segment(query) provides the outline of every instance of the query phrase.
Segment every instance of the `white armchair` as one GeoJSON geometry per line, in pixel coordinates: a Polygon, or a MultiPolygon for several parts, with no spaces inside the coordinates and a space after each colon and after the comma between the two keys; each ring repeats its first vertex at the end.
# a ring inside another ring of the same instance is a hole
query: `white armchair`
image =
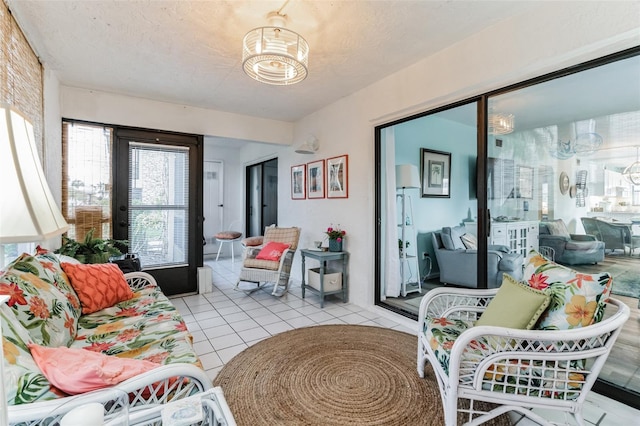
{"type": "Polygon", "coordinates": [[[575,329],[559,331],[541,330],[523,330],[492,326],[473,326],[499,289],[479,290],[440,288],[430,292],[422,299],[419,312],[418,352],[417,367],[420,377],[424,377],[426,363],[430,363],[439,385],[447,426],[457,425],[460,418],[469,425],[478,425],[509,411],[516,411],[541,424],[550,423],[529,409],[536,408],[562,411],[573,415],[578,424],[585,425],[581,412],[587,394],[596,380],[630,311],[626,305],[615,299],[608,299],[609,309],[615,308],[615,312],[598,323],[575,329]],[[434,337],[434,333],[451,333],[451,339],[444,346],[434,337]],[[495,409],[488,409],[477,401],[499,404],[495,409]],[[459,400],[468,400],[469,404],[459,404],[459,400]]]}

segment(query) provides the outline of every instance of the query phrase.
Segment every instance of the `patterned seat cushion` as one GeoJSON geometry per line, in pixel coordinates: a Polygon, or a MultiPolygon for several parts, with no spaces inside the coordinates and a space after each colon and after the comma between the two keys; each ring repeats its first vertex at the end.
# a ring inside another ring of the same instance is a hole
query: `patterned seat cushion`
{"type": "Polygon", "coordinates": [[[145,360],[162,364],[181,362],[190,363],[200,366],[200,362],[193,348],[191,336],[182,317],[169,300],[158,287],[150,286],[134,293],[134,298],[118,303],[114,306],[80,317],[77,339],[72,343],[71,348],[82,348],[115,356],[145,360]]]}
{"type": "MultiPolygon", "coordinates": [[[[52,274],[56,275],[52,270],[60,266],[55,262],[41,262],[35,257],[27,254],[23,254],[10,264],[7,269],[0,277],[0,294],[10,295],[8,306],[12,308],[15,316],[29,332],[34,342],[44,346],[69,346],[76,336],[78,317],[79,317],[77,297],[73,297],[71,291],[65,296],[52,281],[52,274]]],[[[61,275],[58,275],[59,280],[58,285],[62,284],[61,275]]]]}
{"type": "MultiPolygon", "coordinates": [[[[499,362],[492,364],[484,375],[482,385],[483,389],[504,393],[518,393],[533,396],[541,395],[557,399],[572,400],[578,397],[578,393],[571,390],[580,390],[587,378],[580,361],[570,361],[568,368],[567,361],[536,361],[532,363],[525,361],[504,359],[499,362]]],[[[456,339],[466,330],[474,325],[473,321],[441,318],[426,318],[423,331],[438,361],[447,375],[449,374],[450,354],[456,339]]],[[[462,362],[465,371],[474,371],[486,354],[487,350],[492,347],[486,339],[482,338],[471,342],[462,362]]],[[[472,375],[461,375],[460,379],[463,385],[472,385],[472,375]]]]}
{"type": "Polygon", "coordinates": [[[473,326],[473,321],[467,320],[440,318],[428,318],[425,322],[425,328],[422,332],[426,334],[430,346],[443,369],[448,376],[449,373],[449,366],[451,349],[455,341],[464,331],[473,326]]]}
{"type": "Polygon", "coordinates": [[[244,268],[251,268],[271,270],[276,271],[279,269],[280,263],[279,261],[267,260],[258,259],[252,258],[246,258],[243,263],[244,268]]]}

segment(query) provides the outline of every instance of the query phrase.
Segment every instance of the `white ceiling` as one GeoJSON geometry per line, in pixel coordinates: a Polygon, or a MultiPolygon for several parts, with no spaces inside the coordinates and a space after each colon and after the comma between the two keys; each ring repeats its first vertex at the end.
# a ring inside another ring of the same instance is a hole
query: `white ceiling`
{"type": "Polygon", "coordinates": [[[138,97],[286,121],[294,121],[500,21],[536,8],[535,2],[526,1],[322,0],[287,0],[131,1],[57,1],[7,0],[9,7],[46,67],[55,71],[63,85],[125,94],[138,97]],[[282,12],[289,17],[288,28],[301,34],[310,44],[309,75],[305,81],[289,87],[265,85],[252,80],[242,72],[241,55],[242,38],[250,29],[268,24],[266,17],[269,12],[280,9],[284,5],[282,12]]]}

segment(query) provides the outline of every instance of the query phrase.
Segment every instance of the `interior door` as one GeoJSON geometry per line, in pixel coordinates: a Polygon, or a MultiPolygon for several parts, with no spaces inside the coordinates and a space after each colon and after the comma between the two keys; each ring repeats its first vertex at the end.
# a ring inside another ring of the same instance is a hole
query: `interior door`
{"type": "Polygon", "coordinates": [[[203,191],[203,214],[204,218],[203,229],[203,237],[206,244],[204,247],[204,255],[217,253],[216,247],[216,243],[214,235],[223,229],[223,163],[220,161],[205,161],[203,172],[204,182],[203,191]]]}
{"type": "Polygon", "coordinates": [[[115,220],[114,238],[129,240],[129,252],[135,253],[140,257],[143,270],[154,276],[165,294],[170,295],[195,292],[197,288],[197,267],[202,265],[202,170],[201,166],[202,150],[201,136],[163,134],[132,130],[122,130],[117,133],[117,160],[116,164],[114,216],[115,220]]]}
{"type": "Polygon", "coordinates": [[[247,195],[246,204],[246,220],[247,226],[246,235],[251,236],[262,235],[265,227],[277,223],[278,187],[278,159],[273,159],[246,167],[246,191],[247,195]]]}

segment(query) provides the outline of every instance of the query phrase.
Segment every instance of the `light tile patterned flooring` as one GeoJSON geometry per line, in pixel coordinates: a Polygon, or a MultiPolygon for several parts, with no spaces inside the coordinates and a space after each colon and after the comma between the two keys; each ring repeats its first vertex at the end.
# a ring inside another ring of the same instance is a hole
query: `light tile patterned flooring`
{"type": "MultiPolygon", "coordinates": [[[[397,322],[349,303],[345,304],[336,298],[326,298],[324,310],[319,308],[320,297],[308,291],[303,300],[301,296],[300,281],[292,278],[289,292],[278,299],[266,291],[260,290],[249,295],[233,289],[239,274],[240,260],[221,259],[217,262],[205,258],[205,264],[213,269],[213,293],[172,298],[173,302],[184,318],[194,338],[195,349],[209,377],[213,380],[226,362],[248,347],[266,338],[291,329],[323,324],[355,324],[387,327],[412,334],[416,331],[407,327],[407,322],[402,320],[397,322]]],[[[587,399],[584,411],[586,423],[601,426],[640,425],[640,412],[629,407],[592,392],[587,399]]],[[[537,424],[525,419],[513,418],[518,426],[528,426],[537,424]]]]}

